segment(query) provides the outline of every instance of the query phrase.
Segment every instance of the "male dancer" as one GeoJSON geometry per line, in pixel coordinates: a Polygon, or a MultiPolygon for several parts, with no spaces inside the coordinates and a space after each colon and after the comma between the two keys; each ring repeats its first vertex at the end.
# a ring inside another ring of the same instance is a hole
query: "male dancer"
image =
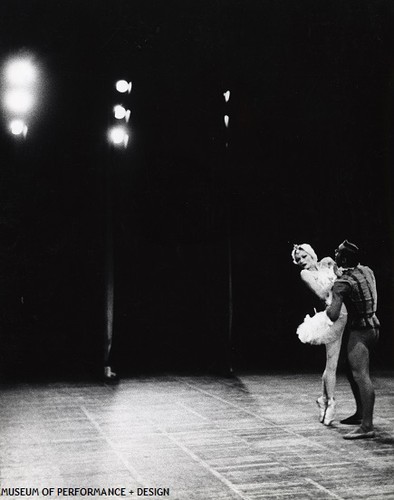
{"type": "Polygon", "coordinates": [[[375,397],[374,389],[369,374],[369,364],[370,350],[379,338],[379,322],[376,316],[377,300],[376,284],[373,271],[368,267],[359,264],[359,250],[357,246],[345,240],[337,249],[335,253],[335,259],[338,266],[342,271],[342,276],[335,281],[333,287],[333,297],[331,305],[326,308],[327,315],[333,322],[338,319],[342,303],[345,303],[348,313],[348,319],[343,341],[347,350],[347,356],[350,369],[348,375],[349,380],[356,403],[356,413],[340,422],[344,424],[360,426],[348,434],[344,435],[344,439],[356,439],[371,438],[375,436],[373,425],[373,412],[375,397]]]}

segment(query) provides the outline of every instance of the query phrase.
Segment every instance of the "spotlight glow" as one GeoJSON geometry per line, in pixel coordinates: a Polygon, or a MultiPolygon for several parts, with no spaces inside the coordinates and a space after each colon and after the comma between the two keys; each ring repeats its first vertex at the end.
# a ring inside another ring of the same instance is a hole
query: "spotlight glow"
{"type": "Polygon", "coordinates": [[[227,102],[228,102],[230,98],[230,90],[227,90],[227,91],[223,93],[223,95],[226,103],[227,102]]]}
{"type": "Polygon", "coordinates": [[[7,110],[12,113],[19,114],[25,114],[29,112],[32,108],[34,104],[34,99],[31,93],[24,89],[14,89],[6,92],[4,98],[4,103],[7,110]]]}
{"type": "Polygon", "coordinates": [[[14,60],[8,64],[5,68],[5,76],[7,83],[16,86],[28,86],[37,81],[37,69],[29,59],[20,59],[18,60],[14,60]]]}

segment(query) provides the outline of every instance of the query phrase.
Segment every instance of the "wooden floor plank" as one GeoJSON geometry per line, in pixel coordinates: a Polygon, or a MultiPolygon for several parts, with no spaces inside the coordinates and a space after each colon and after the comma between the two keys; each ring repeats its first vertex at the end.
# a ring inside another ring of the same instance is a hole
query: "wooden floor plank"
{"type": "MultiPolygon", "coordinates": [[[[320,388],[320,376],[316,374],[241,374],[231,379],[211,376],[191,376],[165,375],[122,380],[116,387],[97,383],[80,383],[0,384],[0,488],[36,487],[41,488],[125,487],[128,498],[137,498],[137,488],[170,488],[170,500],[297,499],[394,499],[394,372],[375,375],[376,397],[375,419],[377,435],[375,439],[349,442],[342,439],[349,428],[336,422],[329,429],[318,422],[315,400],[320,388]]],[[[352,413],[354,405],[347,381],[339,375],[337,393],[339,419],[352,413]]],[[[148,498],[163,498],[158,491],[148,498]]],[[[55,492],[50,498],[67,498],[55,492]]],[[[88,498],[83,494],[72,498],[88,498]]]]}

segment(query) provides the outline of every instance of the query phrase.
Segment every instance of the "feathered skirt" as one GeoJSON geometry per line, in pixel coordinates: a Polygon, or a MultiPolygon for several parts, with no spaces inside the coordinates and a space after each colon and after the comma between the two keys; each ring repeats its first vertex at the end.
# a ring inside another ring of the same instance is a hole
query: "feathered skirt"
{"type": "Polygon", "coordinates": [[[312,316],[307,314],[302,324],[299,325],[297,329],[297,334],[301,342],[314,345],[327,344],[339,339],[342,335],[347,322],[347,313],[345,308],[343,305],[341,311],[339,318],[334,322],[329,319],[325,311],[319,312],[312,316]]]}

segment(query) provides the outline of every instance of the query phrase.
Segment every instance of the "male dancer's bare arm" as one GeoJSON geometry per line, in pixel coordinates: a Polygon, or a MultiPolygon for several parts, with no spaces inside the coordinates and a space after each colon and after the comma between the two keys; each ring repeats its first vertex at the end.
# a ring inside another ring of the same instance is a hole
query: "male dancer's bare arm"
{"type": "Polygon", "coordinates": [[[330,320],[334,322],[335,321],[339,318],[340,313],[343,302],[342,296],[334,291],[333,289],[332,297],[332,301],[330,305],[326,308],[326,313],[330,320]]]}

